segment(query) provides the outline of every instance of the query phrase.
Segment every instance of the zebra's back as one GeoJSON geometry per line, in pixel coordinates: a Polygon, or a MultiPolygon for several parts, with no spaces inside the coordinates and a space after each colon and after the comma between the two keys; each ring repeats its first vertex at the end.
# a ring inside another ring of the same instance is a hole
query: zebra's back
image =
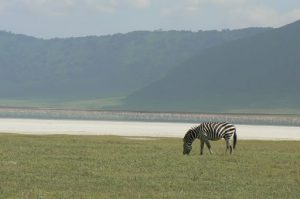
{"type": "Polygon", "coordinates": [[[204,136],[209,140],[218,140],[222,138],[226,139],[224,140],[229,139],[233,135],[236,130],[235,126],[232,124],[225,122],[205,122],[199,125],[199,127],[201,132],[200,136],[204,136]]]}

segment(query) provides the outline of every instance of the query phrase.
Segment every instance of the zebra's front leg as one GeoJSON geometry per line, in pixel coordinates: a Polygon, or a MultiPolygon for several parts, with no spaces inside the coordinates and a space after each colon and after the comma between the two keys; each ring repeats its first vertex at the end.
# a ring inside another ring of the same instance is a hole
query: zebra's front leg
{"type": "Polygon", "coordinates": [[[200,149],[200,155],[203,155],[204,141],[202,140],[200,140],[201,144],[200,149]]]}
{"type": "Polygon", "coordinates": [[[211,151],[211,146],[208,140],[205,140],[205,144],[206,144],[209,150],[210,154],[213,154],[212,149],[211,151]]]}

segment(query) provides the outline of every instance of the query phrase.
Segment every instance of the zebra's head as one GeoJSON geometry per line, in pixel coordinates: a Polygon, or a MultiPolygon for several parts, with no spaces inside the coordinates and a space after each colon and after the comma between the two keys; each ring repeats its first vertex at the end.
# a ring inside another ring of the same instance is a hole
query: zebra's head
{"type": "Polygon", "coordinates": [[[192,145],[191,145],[184,141],[183,146],[183,155],[189,155],[190,152],[192,148],[192,145]]]}
{"type": "Polygon", "coordinates": [[[189,140],[189,136],[188,136],[190,132],[190,129],[186,134],[184,138],[183,139],[183,155],[189,155],[189,154],[192,149],[192,144],[189,140]]]}

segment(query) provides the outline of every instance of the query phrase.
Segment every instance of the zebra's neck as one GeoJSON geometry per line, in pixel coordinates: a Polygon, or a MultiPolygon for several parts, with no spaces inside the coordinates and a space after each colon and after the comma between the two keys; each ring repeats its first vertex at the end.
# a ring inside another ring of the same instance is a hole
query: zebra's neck
{"type": "Polygon", "coordinates": [[[199,130],[196,126],[195,128],[190,129],[186,134],[184,138],[186,143],[192,144],[192,143],[195,139],[199,138],[199,130]]]}

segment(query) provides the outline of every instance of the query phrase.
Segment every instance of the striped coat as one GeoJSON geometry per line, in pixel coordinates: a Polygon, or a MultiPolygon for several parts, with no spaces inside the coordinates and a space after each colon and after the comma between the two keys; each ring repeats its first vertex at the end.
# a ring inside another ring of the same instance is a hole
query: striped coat
{"type": "Polygon", "coordinates": [[[224,139],[226,143],[226,153],[229,148],[230,150],[230,154],[232,154],[233,148],[234,150],[237,142],[237,138],[236,129],[234,125],[226,122],[204,122],[199,125],[188,130],[183,139],[183,154],[189,154],[192,148],[192,144],[195,139],[199,139],[201,144],[200,150],[201,148],[200,155],[204,154],[203,153],[203,148],[205,143],[211,153],[212,154],[211,146],[209,140],[215,141],[224,138],[224,139]],[[233,146],[232,143],[232,139],[233,141],[233,146]]]}

